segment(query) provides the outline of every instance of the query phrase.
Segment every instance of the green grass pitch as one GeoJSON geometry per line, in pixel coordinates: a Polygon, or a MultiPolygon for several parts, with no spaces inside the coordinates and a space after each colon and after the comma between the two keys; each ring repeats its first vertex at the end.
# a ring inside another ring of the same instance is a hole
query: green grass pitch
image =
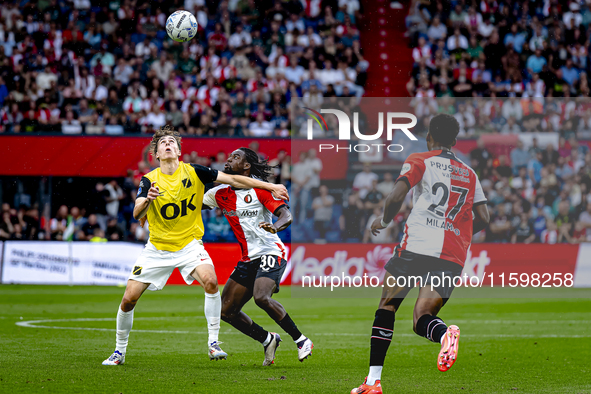
{"type": "MultiPolygon", "coordinates": [[[[137,306],[125,366],[105,367],[100,364],[114,349],[115,314],[123,292],[122,288],[102,287],[28,286],[2,285],[0,289],[0,393],[52,392],[151,393],[174,392],[228,393],[347,393],[362,382],[367,373],[370,329],[377,303],[376,299],[310,299],[291,298],[289,288],[285,288],[276,296],[284,305],[300,329],[315,342],[313,356],[302,363],[298,361],[295,345],[279,327],[251,302],[244,310],[266,329],[279,332],[284,340],[278,351],[275,366],[262,367],[262,346],[222,322],[221,340],[230,357],[225,361],[209,362],[206,352],[206,330],[203,315],[203,291],[200,287],[170,286],[159,292],[147,292],[137,306]],[[27,324],[55,328],[31,328],[27,324]]],[[[406,300],[397,314],[395,333],[386,361],[382,383],[386,393],[472,392],[477,393],[517,392],[528,393],[591,393],[591,302],[588,290],[562,290],[558,298],[482,298],[452,297],[440,315],[448,324],[457,323],[462,331],[458,361],[449,372],[441,373],[436,369],[436,357],[440,347],[412,333],[412,300],[406,300]]],[[[527,290],[515,290],[515,297],[526,295],[527,290]]],[[[462,295],[459,288],[454,295],[462,295]]],[[[416,289],[409,297],[416,297],[416,289]]]]}

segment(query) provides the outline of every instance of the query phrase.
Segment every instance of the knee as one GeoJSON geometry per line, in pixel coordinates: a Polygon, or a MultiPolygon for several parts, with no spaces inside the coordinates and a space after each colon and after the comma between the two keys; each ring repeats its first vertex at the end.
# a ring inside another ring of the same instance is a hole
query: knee
{"type": "Polygon", "coordinates": [[[138,298],[125,294],[122,300],[121,305],[121,310],[125,312],[128,312],[134,309],[135,305],[137,304],[138,298]]]}
{"type": "Polygon", "coordinates": [[[267,295],[262,295],[264,296],[255,296],[254,299],[257,306],[262,309],[267,309],[270,305],[271,301],[271,297],[267,295]]]}
{"type": "Polygon", "coordinates": [[[202,277],[202,285],[205,291],[206,292],[210,294],[214,294],[218,292],[218,286],[217,277],[214,275],[207,275],[209,276],[202,277]]]}

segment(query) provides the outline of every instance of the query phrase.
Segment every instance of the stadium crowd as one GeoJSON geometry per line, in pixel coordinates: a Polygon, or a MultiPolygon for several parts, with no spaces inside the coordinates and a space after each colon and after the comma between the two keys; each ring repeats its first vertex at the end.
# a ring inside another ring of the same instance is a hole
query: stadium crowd
{"type": "Polygon", "coordinates": [[[590,37],[591,9],[588,1],[558,0],[517,1],[513,0],[485,0],[477,2],[439,0],[435,1],[412,0],[406,23],[413,47],[412,54],[414,65],[412,76],[407,85],[408,92],[414,97],[577,97],[590,97],[588,76],[591,65],[588,49],[590,37]]]}
{"type": "Polygon", "coordinates": [[[263,137],[268,136],[288,137],[289,105],[292,97],[304,97],[315,102],[325,97],[362,95],[368,63],[363,57],[356,22],[361,16],[360,0],[286,1],[263,1],[245,0],[215,1],[193,0],[162,2],[130,0],[104,2],[84,0],[76,1],[49,0],[36,2],[18,2],[10,0],[0,5],[0,131],[14,133],[47,132],[70,134],[96,134],[149,133],[166,124],[171,124],[183,134],[194,135],[263,137]],[[164,27],[168,14],[182,8],[194,13],[199,25],[197,38],[185,43],[174,43],[166,34],[164,27]]]}

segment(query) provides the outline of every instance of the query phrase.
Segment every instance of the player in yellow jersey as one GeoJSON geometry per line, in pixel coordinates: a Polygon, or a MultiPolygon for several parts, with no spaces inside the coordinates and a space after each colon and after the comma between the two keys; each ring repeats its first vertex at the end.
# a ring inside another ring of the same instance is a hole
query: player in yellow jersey
{"type": "Polygon", "coordinates": [[[129,334],[132,328],[134,307],[146,289],[161,290],[165,285],[173,270],[177,267],[188,285],[195,280],[202,284],[205,291],[205,301],[204,310],[208,325],[209,338],[208,343],[210,359],[225,359],[228,355],[219,347],[218,336],[220,327],[221,301],[217,280],[213,264],[201,241],[204,231],[201,213],[205,184],[217,182],[244,189],[257,188],[268,190],[277,198],[288,199],[287,189],[282,185],[277,185],[238,175],[230,175],[199,165],[184,163],[178,160],[181,155],[181,138],[179,133],[165,126],[154,134],[151,144],[151,151],[160,163],[160,167],[145,175],[140,182],[133,214],[135,219],[139,220],[146,217],[150,227],[150,238],[132,270],[117,316],[116,350],[102,365],[120,365],[124,363],[129,334]]]}

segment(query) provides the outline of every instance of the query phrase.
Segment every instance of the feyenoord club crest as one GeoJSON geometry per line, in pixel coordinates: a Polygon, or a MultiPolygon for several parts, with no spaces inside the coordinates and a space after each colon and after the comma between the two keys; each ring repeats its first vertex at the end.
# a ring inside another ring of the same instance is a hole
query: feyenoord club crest
{"type": "Polygon", "coordinates": [[[244,199],[245,202],[248,203],[252,202],[252,198],[250,194],[247,194],[244,199]]]}

